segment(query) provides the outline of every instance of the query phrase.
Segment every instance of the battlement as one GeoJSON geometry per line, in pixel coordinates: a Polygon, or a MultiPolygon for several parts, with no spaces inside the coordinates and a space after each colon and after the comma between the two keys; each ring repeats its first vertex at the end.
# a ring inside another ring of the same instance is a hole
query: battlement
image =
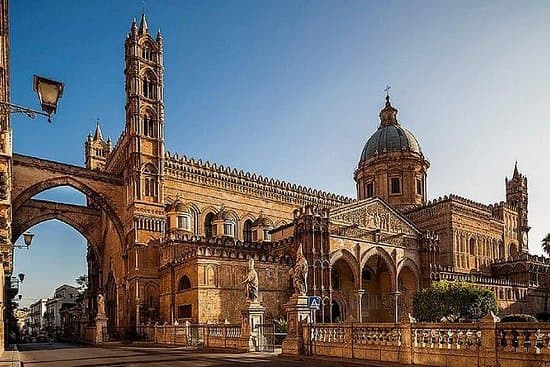
{"type": "Polygon", "coordinates": [[[180,157],[177,153],[173,155],[166,151],[164,172],[166,176],[193,181],[236,191],[290,203],[299,206],[304,206],[308,204],[316,204],[323,207],[334,207],[352,202],[354,199],[331,193],[267,177],[253,173],[210,162],[189,158],[184,155],[180,157]]]}
{"type": "Polygon", "coordinates": [[[191,234],[176,230],[167,232],[161,246],[161,252],[166,252],[166,254],[172,254],[170,248],[175,246],[174,257],[171,261],[161,255],[164,259],[161,269],[167,266],[172,262],[179,263],[188,259],[206,257],[214,257],[232,259],[245,259],[252,258],[258,261],[284,264],[289,266],[293,264],[294,259],[285,250],[293,244],[293,237],[289,237],[276,242],[244,242],[230,237],[212,238],[208,238],[191,234]]]}

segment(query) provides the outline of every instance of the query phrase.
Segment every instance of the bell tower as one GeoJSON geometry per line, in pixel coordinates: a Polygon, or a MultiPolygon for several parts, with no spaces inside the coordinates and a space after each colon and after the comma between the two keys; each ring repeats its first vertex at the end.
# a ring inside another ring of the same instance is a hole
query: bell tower
{"type": "Polygon", "coordinates": [[[518,236],[518,240],[521,245],[521,251],[528,252],[528,233],[530,229],[528,222],[528,200],[527,181],[527,177],[519,173],[516,161],[513,174],[512,179],[505,178],[506,192],[506,202],[511,205],[516,207],[518,212],[518,225],[517,230],[518,236]]]}
{"type": "Polygon", "coordinates": [[[125,154],[123,172],[126,200],[127,250],[127,290],[130,296],[128,300],[128,325],[135,325],[150,319],[154,320],[158,312],[158,267],[148,259],[157,259],[159,240],[164,229],[166,217],[163,200],[164,117],[163,88],[163,41],[160,31],[154,37],[150,34],[145,14],[142,14],[139,26],[133,21],[125,42],[125,60],[126,124],[122,139],[125,154]]]}
{"type": "Polygon", "coordinates": [[[135,19],[125,42],[125,60],[126,122],[125,133],[129,137],[128,158],[132,172],[128,172],[130,185],[128,195],[135,200],[153,203],[161,203],[162,193],[162,160],[164,153],[164,115],[163,92],[163,42],[160,30],[154,38],[150,35],[145,15],[143,14],[138,28],[135,19]]]}

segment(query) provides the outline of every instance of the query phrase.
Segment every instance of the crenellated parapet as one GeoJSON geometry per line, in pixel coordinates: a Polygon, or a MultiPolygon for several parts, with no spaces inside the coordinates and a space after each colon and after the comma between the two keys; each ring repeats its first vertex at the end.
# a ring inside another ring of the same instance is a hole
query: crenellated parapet
{"type": "Polygon", "coordinates": [[[240,260],[252,258],[257,261],[292,265],[293,261],[291,254],[283,250],[290,247],[293,242],[293,238],[287,238],[278,242],[245,242],[228,237],[216,238],[209,238],[193,235],[183,231],[176,230],[167,232],[160,247],[160,270],[170,266],[182,263],[189,259],[202,258],[216,258],[222,260],[240,260]]]}
{"type": "Polygon", "coordinates": [[[513,210],[513,206],[502,202],[498,204],[488,205],[471,200],[455,194],[450,194],[428,201],[426,205],[404,211],[404,212],[410,219],[426,216],[436,216],[440,215],[442,211],[446,211],[451,205],[455,209],[460,208],[464,211],[474,216],[486,219],[500,219],[494,216],[496,208],[501,207],[505,207],[513,210]]]}
{"type": "Polygon", "coordinates": [[[230,167],[191,158],[167,152],[165,156],[164,173],[167,178],[173,178],[177,180],[185,180],[217,187],[263,198],[271,199],[292,204],[298,206],[303,206],[309,204],[316,204],[323,207],[334,207],[352,202],[353,199],[339,195],[259,175],[230,167]]]}

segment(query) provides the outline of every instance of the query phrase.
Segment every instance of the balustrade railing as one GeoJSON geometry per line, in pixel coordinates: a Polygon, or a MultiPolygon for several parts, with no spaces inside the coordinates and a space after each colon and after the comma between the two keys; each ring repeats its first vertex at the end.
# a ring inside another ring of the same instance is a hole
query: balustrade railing
{"type": "Polygon", "coordinates": [[[481,331],[478,324],[468,323],[430,324],[423,323],[414,325],[412,331],[413,347],[418,348],[443,349],[468,350],[478,350],[481,345],[482,339],[481,331]]]}
{"type": "Polygon", "coordinates": [[[550,354],[550,325],[547,323],[499,323],[496,330],[497,340],[496,340],[498,349],[505,352],[525,353],[544,354],[550,354]]]}

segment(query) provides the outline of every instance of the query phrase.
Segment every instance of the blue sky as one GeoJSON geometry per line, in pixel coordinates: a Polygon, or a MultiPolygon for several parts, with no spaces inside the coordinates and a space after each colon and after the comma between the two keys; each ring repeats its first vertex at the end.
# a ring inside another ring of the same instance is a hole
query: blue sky
{"type": "MultiPolygon", "coordinates": [[[[165,68],[166,144],[167,150],[354,197],[355,187],[352,175],[364,143],[376,129],[386,83],[391,83],[393,104],[400,110],[399,119],[417,137],[431,164],[428,180],[429,198],[455,193],[487,204],[504,200],[504,176],[511,176],[515,160],[529,179],[530,248],[540,254],[539,240],[550,230],[547,151],[550,138],[550,67],[550,3],[536,1],[462,2],[440,1],[175,1],[158,1],[145,4],[149,27],[154,32],[161,27],[165,43],[165,68]]],[[[15,152],[81,165],[84,160],[83,141],[99,117],[104,134],[116,141],[124,124],[123,43],[133,17],[140,18],[142,1],[11,0],[12,102],[32,106],[38,105],[32,90],[32,75],[36,73],[65,81],[66,90],[52,125],[43,120],[13,119],[15,152]]],[[[69,282],[85,271],[85,240],[68,226],[50,222],[35,227],[36,236],[33,248],[16,254],[16,272],[26,272],[25,299],[49,296],[60,283],[69,282]]],[[[71,190],[61,189],[41,196],[71,202],[83,200],[71,190]]]]}

